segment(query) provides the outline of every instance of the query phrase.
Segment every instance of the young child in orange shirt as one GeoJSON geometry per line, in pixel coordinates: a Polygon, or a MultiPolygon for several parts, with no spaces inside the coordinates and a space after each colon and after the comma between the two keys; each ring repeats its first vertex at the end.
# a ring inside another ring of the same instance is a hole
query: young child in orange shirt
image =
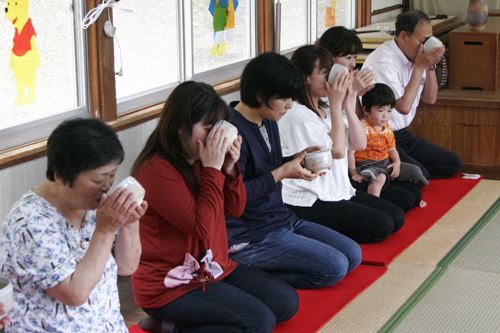
{"type": "MultiPolygon", "coordinates": [[[[384,84],[379,83],[370,91],[365,94],[362,98],[363,111],[366,117],[361,120],[367,136],[367,146],[365,150],[361,151],[357,151],[349,150],[348,155],[349,169],[352,179],[357,182],[368,181],[369,184],[367,192],[378,197],[382,189],[385,185],[389,183],[390,178],[402,181],[408,181],[416,184],[421,188],[427,185],[428,181],[424,176],[420,168],[413,164],[401,162],[396,147],[395,137],[389,122],[394,107],[396,102],[395,96],[391,88],[384,84]]],[[[419,207],[423,207],[427,204],[422,200],[419,207]]]]}

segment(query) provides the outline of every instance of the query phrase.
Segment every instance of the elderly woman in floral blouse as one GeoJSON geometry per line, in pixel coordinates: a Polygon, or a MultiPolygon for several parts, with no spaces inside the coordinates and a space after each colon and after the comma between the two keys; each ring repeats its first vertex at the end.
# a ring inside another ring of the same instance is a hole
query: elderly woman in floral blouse
{"type": "Polygon", "coordinates": [[[128,332],[121,314],[116,281],[118,275],[130,275],[137,269],[141,252],[138,221],[147,208],[147,203],[137,204],[131,191],[119,188],[111,196],[106,195],[116,177],[118,165],[123,161],[124,151],[114,131],[100,120],[86,119],[74,119],[61,123],[49,137],[47,145],[47,180],[34,189],[27,192],[14,205],[5,221],[0,242],[0,275],[11,279],[14,289],[14,308],[8,313],[13,321],[5,326],[6,332],[128,332]]]}

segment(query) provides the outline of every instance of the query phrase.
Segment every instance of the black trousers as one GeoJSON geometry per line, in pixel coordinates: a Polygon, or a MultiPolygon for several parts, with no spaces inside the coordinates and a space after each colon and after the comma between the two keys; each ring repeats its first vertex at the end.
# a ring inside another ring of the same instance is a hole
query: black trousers
{"type": "Polygon", "coordinates": [[[323,225],[336,231],[350,238],[359,243],[372,243],[384,240],[394,232],[398,231],[404,224],[405,218],[405,214],[403,210],[395,205],[381,198],[366,193],[361,191],[356,191],[356,195],[349,200],[333,201],[334,202],[317,200],[311,207],[304,207],[285,205],[300,218],[323,225]]]}
{"type": "MultiPolygon", "coordinates": [[[[422,199],[422,192],[420,188],[415,184],[408,182],[400,181],[391,179],[389,185],[381,190],[380,197],[399,207],[406,213],[413,208],[418,206],[422,199]]],[[[351,179],[351,183],[354,188],[358,191],[367,192],[368,182],[363,182],[359,183],[351,179]]]]}
{"type": "Polygon", "coordinates": [[[298,309],[299,299],[296,290],[280,279],[257,269],[240,264],[239,263],[235,270],[222,280],[207,285],[204,293],[201,287],[190,291],[180,297],[160,308],[143,310],[151,316],[171,319],[176,323],[174,333],[233,333],[256,332],[271,333],[276,323],[285,321],[294,316],[298,309]]]}
{"type": "Polygon", "coordinates": [[[428,179],[448,178],[456,174],[460,171],[461,163],[460,158],[455,154],[422,138],[415,136],[406,128],[398,131],[394,131],[396,142],[396,147],[400,157],[401,161],[414,164],[420,167],[424,175],[428,179]]]}

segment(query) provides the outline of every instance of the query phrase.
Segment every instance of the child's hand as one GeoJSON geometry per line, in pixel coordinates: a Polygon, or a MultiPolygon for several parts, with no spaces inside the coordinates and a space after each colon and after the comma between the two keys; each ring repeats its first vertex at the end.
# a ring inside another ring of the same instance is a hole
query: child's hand
{"type": "Polygon", "coordinates": [[[392,168],[393,170],[390,176],[392,178],[397,178],[399,176],[400,172],[400,162],[395,162],[387,166],[387,168],[392,168]]]}
{"type": "Polygon", "coordinates": [[[364,180],[363,176],[362,176],[358,173],[354,175],[351,178],[355,181],[359,183],[360,183],[364,180]]]}

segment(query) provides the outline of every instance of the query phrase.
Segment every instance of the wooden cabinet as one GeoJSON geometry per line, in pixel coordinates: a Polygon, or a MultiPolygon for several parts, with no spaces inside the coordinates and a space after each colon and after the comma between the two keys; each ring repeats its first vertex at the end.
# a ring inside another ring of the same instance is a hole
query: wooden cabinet
{"type": "Polygon", "coordinates": [[[482,174],[485,178],[500,179],[500,92],[486,91],[475,91],[443,90],[438,93],[438,101],[433,105],[428,105],[421,103],[417,110],[417,114],[410,127],[414,134],[420,136],[457,154],[462,159],[462,172],[482,174]]]}
{"type": "Polygon", "coordinates": [[[468,24],[449,33],[449,80],[448,84],[450,89],[471,89],[488,90],[492,91],[500,89],[500,49],[499,45],[500,25],[500,17],[490,17],[484,30],[480,31],[475,31],[471,30],[468,24]]]}

